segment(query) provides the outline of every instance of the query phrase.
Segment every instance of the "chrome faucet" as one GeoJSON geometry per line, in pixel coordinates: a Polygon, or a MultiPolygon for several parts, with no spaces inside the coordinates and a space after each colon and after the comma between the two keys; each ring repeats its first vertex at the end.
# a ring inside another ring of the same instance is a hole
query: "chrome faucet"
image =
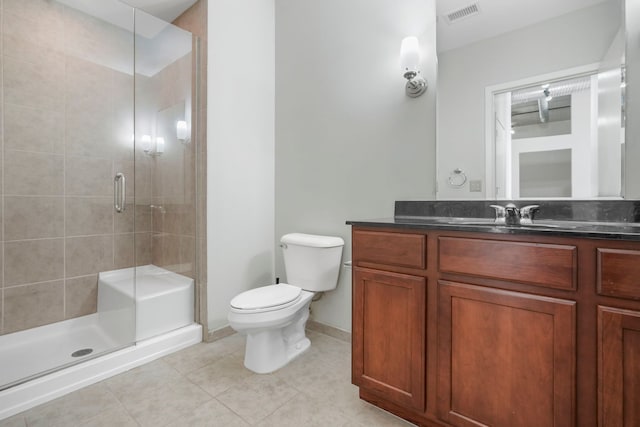
{"type": "Polygon", "coordinates": [[[498,224],[505,224],[506,222],[505,218],[506,212],[505,207],[498,205],[491,205],[489,206],[495,210],[495,223],[498,224]]]}
{"type": "Polygon", "coordinates": [[[516,205],[512,203],[509,203],[504,206],[496,205],[490,205],[491,208],[495,209],[495,215],[496,213],[495,222],[497,224],[504,224],[510,226],[517,225],[532,224],[535,212],[539,211],[539,205],[528,205],[522,208],[518,209],[516,205]]]}
{"type": "Polygon", "coordinates": [[[504,206],[505,212],[505,225],[520,225],[520,211],[515,204],[509,203],[504,206]]]}
{"type": "Polygon", "coordinates": [[[536,211],[537,213],[540,209],[539,205],[527,205],[520,209],[520,224],[532,224],[536,211]]]}

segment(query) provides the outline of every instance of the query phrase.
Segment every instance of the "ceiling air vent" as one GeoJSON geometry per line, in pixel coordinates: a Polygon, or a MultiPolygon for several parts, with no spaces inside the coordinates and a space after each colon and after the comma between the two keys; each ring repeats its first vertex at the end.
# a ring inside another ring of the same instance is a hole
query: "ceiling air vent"
{"type": "Polygon", "coordinates": [[[480,10],[478,1],[474,3],[459,9],[455,10],[444,15],[445,18],[448,24],[452,24],[457,22],[463,19],[479,14],[480,10]]]}

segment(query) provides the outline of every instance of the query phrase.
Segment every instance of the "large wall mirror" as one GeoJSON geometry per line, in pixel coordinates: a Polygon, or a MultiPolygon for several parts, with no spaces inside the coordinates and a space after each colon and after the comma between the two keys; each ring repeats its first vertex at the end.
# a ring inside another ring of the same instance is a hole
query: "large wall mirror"
{"type": "Polygon", "coordinates": [[[470,199],[498,200],[529,199],[615,199],[640,197],[640,180],[635,176],[635,159],[640,161],[640,152],[633,140],[639,138],[632,112],[640,107],[640,101],[633,100],[633,82],[640,79],[638,63],[640,12],[637,0],[460,0],[438,0],[438,95],[437,198],[441,200],[470,199]]]}

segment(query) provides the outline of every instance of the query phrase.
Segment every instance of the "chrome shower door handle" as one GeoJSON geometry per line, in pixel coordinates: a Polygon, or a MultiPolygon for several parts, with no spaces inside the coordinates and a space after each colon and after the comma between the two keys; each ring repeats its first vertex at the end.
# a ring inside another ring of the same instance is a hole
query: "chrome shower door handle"
{"type": "Polygon", "coordinates": [[[126,185],[126,179],[123,173],[117,172],[114,178],[114,208],[117,213],[122,213],[125,209],[126,185]]]}

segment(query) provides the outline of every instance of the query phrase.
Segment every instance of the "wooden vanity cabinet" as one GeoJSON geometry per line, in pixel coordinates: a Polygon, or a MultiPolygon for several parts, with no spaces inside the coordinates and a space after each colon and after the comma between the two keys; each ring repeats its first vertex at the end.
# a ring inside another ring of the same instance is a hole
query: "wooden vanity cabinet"
{"type": "Polygon", "coordinates": [[[522,291],[520,284],[529,285],[543,295],[546,289],[567,291],[567,298],[574,297],[577,273],[577,252],[576,245],[525,241],[511,241],[450,236],[439,236],[438,241],[438,270],[441,275],[464,275],[460,282],[438,280],[438,417],[455,426],[570,426],[574,424],[575,401],[575,338],[576,300],[537,295],[522,291]],[[470,284],[479,279],[496,280],[496,286],[508,287],[512,290],[470,284]]]}
{"type": "Polygon", "coordinates": [[[612,248],[608,247],[597,247],[597,268],[596,289],[600,296],[597,308],[598,388],[598,421],[600,426],[618,426],[631,427],[640,426],[640,303],[640,244],[633,245],[629,244],[623,247],[612,248]],[[606,300],[606,296],[615,297],[606,300]]]}
{"type": "Polygon", "coordinates": [[[371,391],[393,403],[420,413],[425,409],[425,371],[426,278],[421,274],[426,264],[426,235],[415,234],[354,231],[353,305],[352,320],[353,325],[352,382],[363,389],[371,391]],[[414,274],[398,272],[399,269],[414,269],[414,274]]]}
{"type": "Polygon", "coordinates": [[[598,396],[599,426],[619,426],[632,427],[640,425],[640,311],[625,310],[608,307],[598,307],[598,356],[599,361],[598,372],[598,396]]]}
{"type": "Polygon", "coordinates": [[[440,229],[401,229],[353,226],[353,383],[360,387],[360,397],[421,426],[557,426],[640,426],[640,262],[640,242],[530,235],[453,232],[440,229]]]}
{"type": "Polygon", "coordinates": [[[353,334],[354,355],[353,362],[353,383],[383,395],[390,401],[420,412],[424,410],[425,398],[424,370],[425,366],[425,278],[421,277],[356,267],[354,273],[354,303],[353,322],[357,327],[357,332],[353,334]]]}
{"type": "Polygon", "coordinates": [[[477,286],[443,281],[439,283],[438,326],[438,416],[453,426],[573,426],[575,378],[575,302],[477,286]]]}

